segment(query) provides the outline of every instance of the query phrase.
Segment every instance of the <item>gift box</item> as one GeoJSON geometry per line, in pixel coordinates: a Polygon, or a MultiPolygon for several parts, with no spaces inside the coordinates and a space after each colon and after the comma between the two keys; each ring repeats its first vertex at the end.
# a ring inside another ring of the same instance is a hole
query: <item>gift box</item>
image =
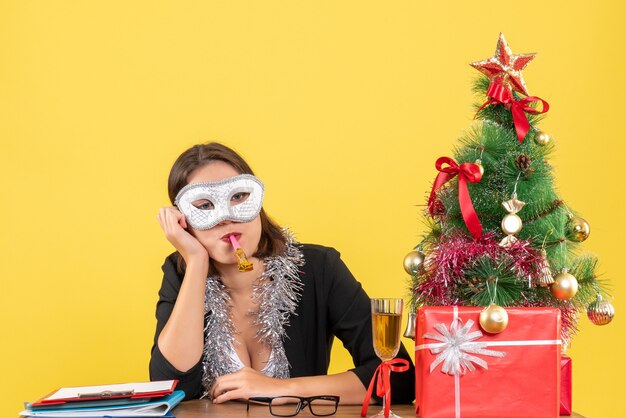
{"type": "Polygon", "coordinates": [[[568,357],[563,355],[561,359],[561,375],[560,398],[560,415],[572,415],[572,359],[568,357]]]}
{"type": "Polygon", "coordinates": [[[422,418],[516,418],[546,418],[559,416],[560,375],[561,365],[560,310],[551,308],[507,308],[508,325],[504,331],[498,334],[489,334],[483,331],[478,323],[482,307],[448,307],[420,307],[416,320],[415,343],[416,397],[416,413],[422,418]]]}

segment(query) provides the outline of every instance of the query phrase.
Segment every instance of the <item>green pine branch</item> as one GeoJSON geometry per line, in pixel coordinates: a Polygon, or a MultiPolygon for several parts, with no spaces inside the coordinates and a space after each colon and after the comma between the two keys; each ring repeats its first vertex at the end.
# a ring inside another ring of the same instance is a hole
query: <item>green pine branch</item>
{"type": "Polygon", "coordinates": [[[468,267],[465,271],[465,281],[464,286],[459,286],[460,296],[462,300],[474,306],[488,306],[491,302],[501,306],[512,306],[519,305],[525,296],[527,283],[519,278],[513,270],[513,260],[508,257],[504,257],[499,260],[494,260],[486,256],[477,259],[473,265],[468,267]]]}

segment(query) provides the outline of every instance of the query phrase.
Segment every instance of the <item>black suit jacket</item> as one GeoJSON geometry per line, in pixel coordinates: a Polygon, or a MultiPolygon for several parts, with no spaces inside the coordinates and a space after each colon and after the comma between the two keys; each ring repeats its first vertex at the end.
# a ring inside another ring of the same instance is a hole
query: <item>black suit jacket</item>
{"type": "MultiPolygon", "coordinates": [[[[367,388],[380,361],[373,350],[370,299],[342,261],[337,251],[331,248],[303,243],[301,247],[305,262],[301,269],[300,277],[304,285],[301,298],[295,314],[290,317],[284,347],[290,366],[290,377],[323,375],[327,374],[334,337],[338,338],[351,355],[355,366],[352,370],[367,388]]],[[[165,358],[158,348],[157,340],[171,313],[184,276],[176,271],[176,254],[168,256],[162,268],[164,275],[156,311],[157,324],[150,364],[150,376],[152,380],[179,379],[178,389],[185,390],[186,399],[197,398],[202,392],[202,360],[187,372],[178,371],[165,358]]],[[[415,392],[415,373],[411,359],[405,348],[401,346],[398,357],[406,359],[410,362],[410,370],[400,373],[392,373],[392,402],[397,403],[409,403],[413,401],[415,392]]]]}

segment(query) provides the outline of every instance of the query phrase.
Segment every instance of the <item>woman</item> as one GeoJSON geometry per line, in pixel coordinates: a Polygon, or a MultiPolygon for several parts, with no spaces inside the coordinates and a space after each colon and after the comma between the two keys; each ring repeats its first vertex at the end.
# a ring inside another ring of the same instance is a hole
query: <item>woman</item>
{"type": "MultiPolygon", "coordinates": [[[[176,250],[163,264],[164,276],[156,309],[157,326],[150,364],[150,375],[152,380],[177,379],[187,398],[209,397],[216,403],[258,396],[266,397],[290,395],[300,396],[339,395],[342,403],[362,403],[367,386],[380,362],[373,349],[369,298],[333,249],[315,245],[295,243],[287,231],[278,227],[262,209],[263,186],[243,159],[231,149],[217,142],[188,148],[174,163],[168,180],[169,198],[176,206],[160,208],[158,220],[167,238],[176,250]],[[356,368],[342,373],[326,375],[334,336],[339,338],[352,356],[356,368]],[[253,266],[251,271],[239,271],[235,249],[238,245],[248,257],[253,266]]],[[[414,397],[414,372],[412,366],[406,373],[392,373],[393,397],[395,402],[411,402],[414,397]]],[[[402,346],[398,356],[411,360],[402,346]]]]}

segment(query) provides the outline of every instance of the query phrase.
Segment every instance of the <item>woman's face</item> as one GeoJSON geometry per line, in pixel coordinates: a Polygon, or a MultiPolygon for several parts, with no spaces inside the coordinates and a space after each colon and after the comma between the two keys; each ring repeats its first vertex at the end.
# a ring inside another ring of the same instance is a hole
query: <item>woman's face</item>
{"type": "MultiPolygon", "coordinates": [[[[207,230],[199,230],[189,229],[207,250],[210,258],[218,264],[236,264],[235,252],[227,235],[234,234],[248,258],[257,251],[261,233],[261,220],[258,216],[250,222],[235,222],[226,220],[207,230]]],[[[188,183],[213,182],[240,175],[230,164],[220,161],[213,161],[193,171],[188,178],[188,183]]],[[[235,205],[245,200],[245,194],[233,195],[230,204],[235,205]]],[[[208,202],[194,202],[195,207],[199,207],[208,202]]]]}

